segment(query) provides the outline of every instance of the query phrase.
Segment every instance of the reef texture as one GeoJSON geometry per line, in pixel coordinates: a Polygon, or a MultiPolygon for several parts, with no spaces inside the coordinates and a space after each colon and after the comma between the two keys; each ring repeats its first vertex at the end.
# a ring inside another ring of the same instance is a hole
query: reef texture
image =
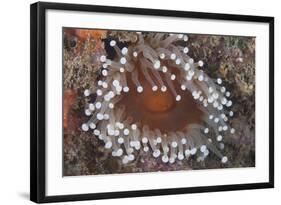
{"type": "Polygon", "coordinates": [[[233,103],[231,109],[235,115],[228,120],[228,124],[235,128],[235,133],[224,135],[223,154],[228,157],[228,162],[223,164],[217,156],[211,154],[207,156],[207,160],[200,160],[191,157],[187,160],[176,160],[172,163],[164,163],[162,158],[153,157],[151,152],[146,152],[141,148],[134,156],[134,160],[124,164],[121,159],[112,155],[112,150],[105,148],[105,143],[97,137],[91,132],[85,132],[81,129],[81,125],[89,118],[85,115],[85,103],[94,102],[98,96],[92,95],[85,100],[84,95],[85,89],[96,90],[96,82],[102,77],[102,64],[100,60],[101,56],[107,56],[113,59],[115,54],[110,46],[110,42],[114,39],[120,48],[134,44],[139,40],[136,32],[73,29],[64,29],[64,49],[63,51],[64,59],[63,63],[64,67],[64,114],[63,118],[64,122],[64,133],[63,137],[64,143],[64,159],[63,163],[64,176],[88,175],[122,173],[203,169],[243,167],[250,167],[255,166],[255,37],[225,36],[187,34],[188,38],[187,45],[189,49],[188,55],[192,57],[195,62],[204,61],[204,72],[213,79],[223,79],[223,84],[231,93],[231,99],[233,103]]]}

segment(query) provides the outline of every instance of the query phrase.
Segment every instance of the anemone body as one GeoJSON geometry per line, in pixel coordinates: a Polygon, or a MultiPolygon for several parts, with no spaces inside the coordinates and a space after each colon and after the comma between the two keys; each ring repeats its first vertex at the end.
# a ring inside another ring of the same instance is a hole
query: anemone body
{"type": "Polygon", "coordinates": [[[170,34],[154,33],[146,34],[138,33],[138,42],[127,47],[119,48],[115,40],[110,41],[110,45],[117,55],[112,61],[104,55],[99,58],[102,64],[101,78],[96,84],[95,88],[85,90],[84,94],[87,99],[92,93],[97,95],[96,101],[85,104],[85,113],[88,119],[82,126],[82,131],[90,131],[104,142],[105,148],[112,150],[112,155],[121,158],[124,164],[134,160],[137,153],[141,149],[145,152],[150,152],[153,157],[160,158],[165,163],[173,163],[177,160],[184,160],[192,157],[200,161],[205,160],[211,150],[224,164],[229,160],[221,152],[223,137],[228,132],[232,133],[236,131],[228,125],[228,118],[234,116],[231,110],[232,102],[229,98],[230,94],[222,84],[222,79],[211,79],[204,71],[204,63],[200,59],[197,63],[188,55],[189,49],[185,46],[188,36],[183,34],[170,34]]]}

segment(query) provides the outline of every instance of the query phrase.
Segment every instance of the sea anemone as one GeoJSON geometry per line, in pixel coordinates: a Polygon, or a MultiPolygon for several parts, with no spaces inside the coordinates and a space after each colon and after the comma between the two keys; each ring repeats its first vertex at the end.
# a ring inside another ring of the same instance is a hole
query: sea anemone
{"type": "Polygon", "coordinates": [[[234,133],[235,129],[228,124],[228,118],[234,116],[231,110],[232,102],[229,98],[231,94],[224,86],[222,78],[212,79],[202,70],[207,69],[201,59],[197,62],[187,54],[190,50],[187,46],[188,36],[184,34],[145,33],[137,32],[138,36],[137,42],[123,47],[118,46],[117,40],[110,39],[109,46],[117,53],[113,59],[109,59],[107,55],[102,55],[99,59],[102,65],[100,78],[95,82],[94,88],[83,91],[86,98],[85,113],[88,119],[80,128],[86,132],[90,131],[104,142],[104,148],[112,150],[112,156],[121,157],[123,165],[135,160],[137,154],[141,149],[145,152],[150,152],[153,157],[161,159],[163,163],[173,163],[177,160],[182,160],[194,158],[199,162],[205,160],[211,151],[224,163],[228,163],[228,158],[221,153],[224,147],[223,136],[227,136],[227,132],[234,133]],[[96,96],[93,101],[92,95],[96,96]]]}

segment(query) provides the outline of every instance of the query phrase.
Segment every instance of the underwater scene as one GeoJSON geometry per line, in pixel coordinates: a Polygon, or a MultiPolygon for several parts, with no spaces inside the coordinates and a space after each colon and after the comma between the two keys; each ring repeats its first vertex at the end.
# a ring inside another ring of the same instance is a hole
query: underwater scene
{"type": "Polygon", "coordinates": [[[183,33],[168,33],[145,31],[129,31],[71,28],[63,28],[63,146],[63,176],[70,176],[148,172],[235,168],[250,167],[255,167],[255,37],[183,33]]]}

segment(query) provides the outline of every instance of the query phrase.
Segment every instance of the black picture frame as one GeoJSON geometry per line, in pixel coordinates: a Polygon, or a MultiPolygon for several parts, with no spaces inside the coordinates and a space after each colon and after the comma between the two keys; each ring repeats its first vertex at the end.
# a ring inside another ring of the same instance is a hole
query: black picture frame
{"type": "Polygon", "coordinates": [[[253,189],[270,188],[274,188],[274,18],[261,16],[235,15],[211,13],[194,12],[163,10],[136,8],[114,7],[90,5],[55,3],[39,2],[31,5],[30,10],[30,63],[30,148],[30,199],[35,202],[39,203],[84,200],[91,200],[117,198],[146,196],[163,195],[221,191],[253,189]],[[45,91],[46,87],[45,75],[46,71],[45,65],[45,61],[46,9],[76,11],[129,14],[174,17],[202,19],[227,20],[253,22],[261,22],[269,24],[269,108],[269,181],[261,183],[251,183],[234,185],[234,184],[215,186],[209,186],[186,188],[178,188],[151,190],[132,191],[120,192],[96,193],[51,196],[47,196],[45,191],[46,183],[45,155],[46,147],[46,129],[45,125],[46,103],[45,91]]]}

